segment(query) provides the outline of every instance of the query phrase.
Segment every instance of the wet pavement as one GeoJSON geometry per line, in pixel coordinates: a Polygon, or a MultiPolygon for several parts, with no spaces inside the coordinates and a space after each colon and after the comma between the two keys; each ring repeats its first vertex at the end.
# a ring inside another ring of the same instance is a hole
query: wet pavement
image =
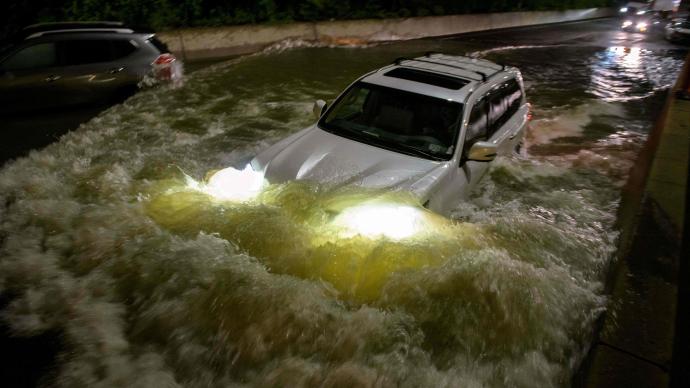
{"type": "MultiPolygon", "coordinates": [[[[618,261],[613,272],[610,307],[606,313],[601,332],[582,375],[587,377],[581,385],[593,387],[626,386],[660,386],[685,387],[689,383],[687,366],[690,361],[687,344],[688,311],[687,307],[688,261],[687,251],[690,240],[687,225],[689,215],[687,208],[688,159],[690,154],[690,103],[675,97],[676,93],[670,93],[663,111],[638,158],[624,191],[624,200],[618,215],[622,230],[618,261]]],[[[685,77],[681,77],[676,85],[675,90],[687,89],[682,79],[690,75],[690,56],[685,65],[685,77]]]]}
{"type": "MultiPolygon", "coordinates": [[[[619,32],[615,19],[588,22],[360,47],[338,48],[286,44],[263,53],[213,65],[190,75],[182,87],[147,90],[108,110],[39,152],[5,165],[0,172],[0,253],[0,289],[8,300],[1,309],[12,350],[28,345],[51,354],[43,359],[47,384],[124,385],[143,381],[196,386],[243,384],[430,386],[568,386],[594,340],[596,323],[610,307],[605,283],[616,256],[619,231],[615,223],[623,184],[661,110],[668,88],[674,83],[687,49],[664,42],[660,36],[619,32]],[[318,185],[289,184],[271,187],[257,202],[244,206],[217,203],[188,187],[189,178],[200,181],[208,171],[232,165],[281,138],[311,124],[310,107],[315,98],[330,99],[360,74],[403,56],[413,56],[428,51],[467,53],[521,68],[536,116],[526,140],[527,154],[499,160],[466,203],[456,209],[442,232],[410,243],[337,237],[326,220],[330,205],[380,193],[335,192],[318,185]]],[[[2,367],[3,376],[21,372],[32,360],[20,357],[2,367]]]]}

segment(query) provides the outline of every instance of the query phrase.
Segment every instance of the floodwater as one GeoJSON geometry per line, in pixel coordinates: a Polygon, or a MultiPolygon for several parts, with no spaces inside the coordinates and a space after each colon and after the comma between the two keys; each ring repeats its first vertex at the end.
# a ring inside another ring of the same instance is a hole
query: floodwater
{"type": "Polygon", "coordinates": [[[52,145],[0,169],[0,292],[13,297],[0,315],[17,337],[58,332],[60,349],[45,383],[66,386],[398,386],[529,387],[568,386],[592,339],[594,322],[607,307],[603,281],[616,251],[617,233],[614,226],[621,186],[682,63],[682,53],[641,48],[573,46],[490,46],[446,39],[346,48],[279,46],[260,54],[221,63],[191,74],[182,86],[148,89],[95,118],[52,145]],[[414,56],[429,50],[472,54],[521,68],[535,114],[523,154],[498,160],[471,196],[448,219],[428,214],[430,229],[412,239],[371,238],[343,234],[333,223],[333,213],[371,198],[417,206],[405,193],[385,193],[297,183],[268,187],[255,199],[245,203],[219,202],[193,187],[211,171],[239,164],[268,145],[312,123],[311,108],[315,98],[330,99],[361,74],[403,56],[414,56]]]}

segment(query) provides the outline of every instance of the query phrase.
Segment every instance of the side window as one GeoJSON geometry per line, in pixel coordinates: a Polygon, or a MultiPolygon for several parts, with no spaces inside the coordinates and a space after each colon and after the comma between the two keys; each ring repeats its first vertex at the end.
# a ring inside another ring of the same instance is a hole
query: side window
{"type": "Polygon", "coordinates": [[[365,111],[372,109],[372,104],[365,103],[374,101],[369,96],[374,93],[367,89],[356,87],[351,90],[342,100],[338,105],[335,111],[327,118],[326,123],[336,120],[350,120],[364,125],[364,117],[369,113],[365,111]],[[362,111],[362,107],[364,107],[365,112],[362,111]]]}
{"type": "Polygon", "coordinates": [[[488,121],[487,107],[488,107],[486,98],[484,98],[475,103],[470,114],[469,121],[467,128],[463,147],[465,154],[473,144],[478,141],[487,139],[488,121]]]}
{"type": "Polygon", "coordinates": [[[106,40],[72,40],[59,42],[59,54],[61,64],[67,66],[106,62],[110,61],[112,57],[109,42],[106,40]]]}
{"type": "Polygon", "coordinates": [[[18,52],[2,63],[2,68],[9,71],[16,70],[24,70],[37,69],[55,66],[57,63],[56,48],[54,43],[47,42],[49,43],[41,43],[26,47],[18,52]]]}
{"type": "Polygon", "coordinates": [[[507,109],[508,108],[504,89],[500,88],[489,96],[489,130],[488,137],[490,137],[502,126],[505,121],[507,109]]]}
{"type": "Polygon", "coordinates": [[[489,137],[491,136],[517,112],[520,106],[522,99],[522,92],[519,85],[515,79],[511,79],[494,90],[489,97],[489,137]]]}
{"type": "Polygon", "coordinates": [[[512,117],[519,109],[521,104],[522,98],[522,92],[519,85],[515,79],[511,79],[507,84],[507,93],[508,113],[508,117],[512,117]]]}
{"type": "Polygon", "coordinates": [[[133,53],[137,49],[132,42],[128,40],[123,40],[119,39],[117,40],[113,40],[109,41],[110,45],[111,55],[111,60],[121,59],[133,53]]]}

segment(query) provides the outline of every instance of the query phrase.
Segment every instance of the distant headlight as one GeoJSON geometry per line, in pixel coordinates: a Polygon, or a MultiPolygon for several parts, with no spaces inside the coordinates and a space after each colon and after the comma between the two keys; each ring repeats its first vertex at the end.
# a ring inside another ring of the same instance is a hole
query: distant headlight
{"type": "Polygon", "coordinates": [[[627,7],[623,7],[618,10],[622,13],[626,13],[628,10],[628,8],[627,7]]]}
{"type": "Polygon", "coordinates": [[[623,27],[628,27],[632,25],[633,24],[632,21],[624,21],[623,23],[623,27]]]}
{"type": "Polygon", "coordinates": [[[639,22],[641,23],[638,23],[636,27],[637,27],[638,30],[642,31],[646,30],[648,25],[644,22],[639,22]]]}
{"type": "Polygon", "coordinates": [[[640,15],[644,15],[645,13],[645,11],[639,11],[635,14],[640,15]]]}

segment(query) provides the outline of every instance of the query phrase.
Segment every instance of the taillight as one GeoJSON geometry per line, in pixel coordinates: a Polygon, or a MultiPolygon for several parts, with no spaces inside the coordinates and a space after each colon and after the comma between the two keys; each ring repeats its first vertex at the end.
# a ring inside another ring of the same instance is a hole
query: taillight
{"type": "Polygon", "coordinates": [[[168,81],[173,79],[174,71],[173,66],[177,59],[173,54],[165,53],[160,55],[154,60],[152,64],[154,77],[159,80],[163,80],[168,81]]]}
{"type": "Polygon", "coordinates": [[[153,64],[158,65],[169,64],[175,61],[177,59],[176,58],[173,54],[169,53],[165,53],[160,55],[159,55],[153,63],[153,64]]]}

